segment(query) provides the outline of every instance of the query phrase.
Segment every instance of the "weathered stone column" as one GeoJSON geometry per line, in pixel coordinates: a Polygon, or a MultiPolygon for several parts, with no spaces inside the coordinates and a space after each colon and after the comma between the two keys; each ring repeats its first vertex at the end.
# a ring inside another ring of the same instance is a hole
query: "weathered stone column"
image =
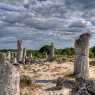
{"type": "Polygon", "coordinates": [[[48,59],[48,55],[46,51],[45,56],[46,61],[48,59]]]}
{"type": "Polygon", "coordinates": [[[51,43],[51,55],[53,59],[54,56],[54,43],[51,43]]]}
{"type": "Polygon", "coordinates": [[[11,57],[11,53],[12,52],[8,51],[7,55],[7,59],[10,63],[11,57]]]}
{"type": "Polygon", "coordinates": [[[54,44],[52,42],[49,50],[48,61],[51,61],[54,57],[54,44]]]}
{"type": "Polygon", "coordinates": [[[4,53],[0,53],[0,61],[1,63],[5,63],[7,61],[6,56],[6,54],[4,53]]]}
{"type": "Polygon", "coordinates": [[[14,54],[14,63],[17,64],[16,52],[14,54]]]}
{"type": "Polygon", "coordinates": [[[80,34],[79,40],[78,38],[75,42],[75,45],[76,59],[74,66],[74,72],[76,75],[76,77],[80,77],[84,79],[88,78],[89,74],[89,44],[90,34],[89,33],[85,33],[81,35],[80,34]]]}
{"type": "MultiPolygon", "coordinates": [[[[2,63],[5,61],[2,59],[2,62],[0,59],[0,95],[20,95],[20,90],[19,86],[20,80],[19,72],[17,70],[13,65],[8,62],[2,63]]],[[[3,58],[5,58],[3,56],[2,54],[2,58],[3,58]]]]}
{"type": "Polygon", "coordinates": [[[31,58],[33,58],[32,52],[31,54],[31,58]]]}
{"type": "Polygon", "coordinates": [[[23,63],[25,63],[26,53],[26,48],[23,48],[23,60],[22,58],[23,63]]]}
{"type": "Polygon", "coordinates": [[[17,62],[22,62],[23,53],[22,46],[22,40],[18,40],[17,43],[17,62]]]}
{"type": "Polygon", "coordinates": [[[11,52],[11,61],[10,61],[12,64],[17,63],[16,56],[15,52],[11,52]]]}

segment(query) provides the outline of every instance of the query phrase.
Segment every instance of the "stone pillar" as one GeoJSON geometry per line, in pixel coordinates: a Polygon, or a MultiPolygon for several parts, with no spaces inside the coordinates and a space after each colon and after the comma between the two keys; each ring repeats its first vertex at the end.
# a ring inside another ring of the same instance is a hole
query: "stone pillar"
{"type": "Polygon", "coordinates": [[[7,55],[7,59],[10,63],[11,59],[11,53],[12,52],[8,51],[7,55]]]}
{"type": "Polygon", "coordinates": [[[14,54],[14,63],[17,64],[16,52],[14,54]]]}
{"type": "Polygon", "coordinates": [[[31,59],[33,58],[32,53],[33,52],[31,52],[27,54],[27,57],[31,59]]]}
{"type": "Polygon", "coordinates": [[[26,48],[23,48],[23,60],[22,58],[23,63],[25,63],[26,55],[26,48]]]}
{"type": "Polygon", "coordinates": [[[11,52],[11,61],[10,61],[12,64],[17,63],[16,56],[15,52],[11,52]]]}
{"type": "Polygon", "coordinates": [[[6,54],[4,53],[0,53],[0,63],[5,63],[7,61],[6,58],[6,54]]]}
{"type": "Polygon", "coordinates": [[[74,64],[74,73],[77,75],[75,76],[79,78],[80,77],[84,79],[87,79],[89,75],[89,44],[90,34],[89,33],[85,33],[81,35],[80,34],[79,40],[78,38],[75,42],[75,48],[76,56],[76,60],[74,64]]]}
{"type": "Polygon", "coordinates": [[[53,59],[54,56],[54,43],[51,43],[51,55],[53,59]]]}
{"type": "Polygon", "coordinates": [[[32,52],[31,54],[31,58],[33,58],[32,52]]]}
{"type": "Polygon", "coordinates": [[[0,95],[20,95],[20,90],[19,86],[20,82],[20,77],[19,73],[15,67],[11,64],[6,62],[7,63],[4,63],[0,62],[0,95]]]}
{"type": "Polygon", "coordinates": [[[54,57],[54,44],[52,42],[49,50],[48,61],[52,61],[54,57]]]}
{"type": "Polygon", "coordinates": [[[0,54],[0,62],[4,63],[2,62],[3,60],[2,61],[3,57],[1,51],[0,54]]]}
{"type": "Polygon", "coordinates": [[[17,62],[22,62],[23,53],[22,46],[22,40],[18,40],[17,43],[17,62]]]}
{"type": "Polygon", "coordinates": [[[46,61],[48,59],[48,55],[46,51],[45,56],[46,61]]]}

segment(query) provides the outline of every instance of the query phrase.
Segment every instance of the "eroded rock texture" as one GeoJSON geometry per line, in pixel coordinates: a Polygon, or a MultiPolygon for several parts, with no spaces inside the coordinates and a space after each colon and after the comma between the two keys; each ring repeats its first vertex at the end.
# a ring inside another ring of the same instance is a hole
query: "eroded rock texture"
{"type": "Polygon", "coordinates": [[[58,78],[56,82],[56,86],[58,89],[59,90],[63,89],[63,87],[70,89],[72,89],[71,93],[69,94],[72,95],[95,95],[95,80],[86,80],[82,78],[78,78],[75,80],[70,80],[59,78],[58,78]]]}
{"type": "Polygon", "coordinates": [[[20,80],[19,72],[17,70],[12,64],[8,63],[0,63],[0,95],[20,95],[20,90],[19,86],[20,80]]]}
{"type": "Polygon", "coordinates": [[[76,60],[74,66],[74,73],[76,76],[77,77],[81,77],[85,79],[87,79],[89,76],[89,46],[90,34],[88,33],[83,33],[85,34],[81,34],[77,40],[75,42],[75,46],[76,60]]]}
{"type": "Polygon", "coordinates": [[[79,79],[76,79],[74,88],[72,90],[72,95],[95,95],[95,81],[93,80],[86,80],[82,78],[77,78],[79,79]]]}

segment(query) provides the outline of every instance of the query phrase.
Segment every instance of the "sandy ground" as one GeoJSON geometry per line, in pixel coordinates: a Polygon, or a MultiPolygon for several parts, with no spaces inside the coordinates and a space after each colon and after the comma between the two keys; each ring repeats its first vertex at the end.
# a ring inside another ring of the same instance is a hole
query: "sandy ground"
{"type": "MultiPolygon", "coordinates": [[[[62,77],[71,79],[73,78],[68,75],[71,75],[73,72],[73,64],[75,63],[68,62],[60,64],[55,63],[57,62],[51,62],[53,63],[37,64],[22,66],[20,66],[20,72],[21,76],[24,75],[28,76],[32,79],[31,80],[35,82],[35,86],[33,87],[26,87],[20,90],[24,92],[22,93],[28,93],[28,95],[69,95],[71,92],[71,90],[67,88],[63,87],[63,89],[61,90],[52,89],[55,88],[56,84],[52,83],[52,81],[57,79],[58,77],[62,77]]],[[[90,66],[89,69],[90,67],[89,71],[90,69],[90,77],[91,79],[95,79],[95,66],[90,66]]]]}

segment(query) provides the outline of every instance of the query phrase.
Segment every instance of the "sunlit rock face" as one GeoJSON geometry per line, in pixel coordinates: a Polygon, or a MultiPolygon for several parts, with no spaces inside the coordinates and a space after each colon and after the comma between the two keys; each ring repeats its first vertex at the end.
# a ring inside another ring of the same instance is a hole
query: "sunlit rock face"
{"type": "Polygon", "coordinates": [[[74,74],[77,75],[75,76],[79,78],[80,77],[86,79],[89,77],[89,44],[90,36],[92,36],[88,33],[83,33],[85,34],[80,35],[79,40],[78,38],[75,42],[75,51],[76,55],[75,59],[76,59],[74,66],[74,74]]]}
{"type": "Polygon", "coordinates": [[[48,44],[49,44],[54,41],[55,47],[60,48],[69,47],[73,46],[74,42],[75,39],[82,33],[87,31],[92,33],[91,43],[90,46],[94,45],[95,43],[95,31],[94,33],[95,27],[95,1],[93,0],[0,0],[0,45],[1,43],[0,48],[14,48],[17,39],[22,39],[26,47],[36,49],[47,43],[48,44]]]}
{"type": "Polygon", "coordinates": [[[0,63],[0,95],[20,95],[20,90],[19,86],[20,80],[19,72],[17,70],[12,64],[8,63],[0,63]]]}

